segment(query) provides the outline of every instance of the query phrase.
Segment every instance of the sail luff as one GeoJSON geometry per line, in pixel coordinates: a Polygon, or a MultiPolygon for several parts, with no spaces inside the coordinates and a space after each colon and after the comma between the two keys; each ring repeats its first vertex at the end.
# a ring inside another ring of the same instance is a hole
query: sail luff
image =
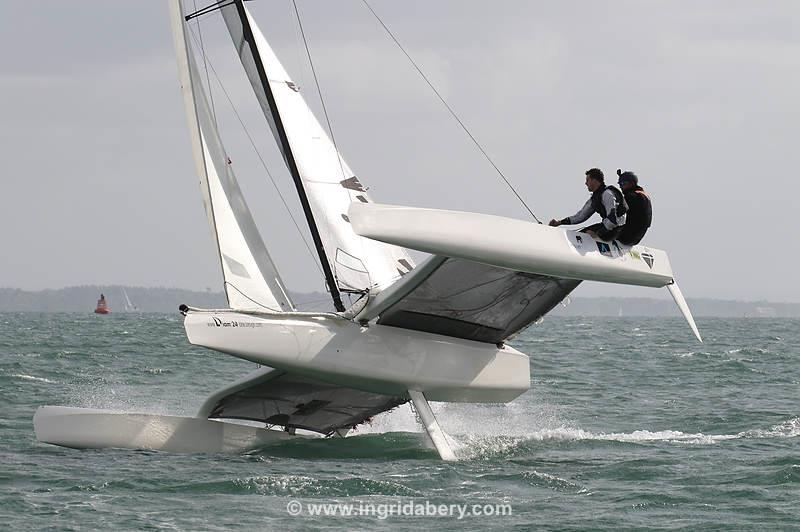
{"type": "Polygon", "coordinates": [[[235,4],[242,28],[244,41],[249,47],[257,69],[261,85],[268,102],[276,135],[279,140],[282,153],[294,182],[317,252],[319,256],[328,287],[336,309],[341,312],[345,310],[338,287],[331,268],[302,180],[279,112],[269,82],[242,0],[235,0],[235,4]]]}
{"type": "Polygon", "coordinates": [[[177,63],[179,78],[186,116],[190,133],[190,140],[196,168],[196,174],[200,179],[200,188],[203,195],[203,203],[213,235],[213,241],[217,256],[220,262],[220,269],[223,270],[222,257],[219,245],[218,236],[210,189],[208,185],[206,159],[203,154],[202,136],[197,111],[190,70],[190,62],[182,0],[170,0],[169,4],[171,14],[170,18],[177,63]]]}
{"type": "Polygon", "coordinates": [[[262,240],[231,167],[231,162],[226,153],[218,134],[214,117],[203,89],[200,75],[195,63],[182,14],[183,10],[180,0],[172,0],[173,26],[180,76],[191,140],[207,213],[212,230],[225,282],[225,289],[229,304],[233,308],[244,309],[266,309],[274,311],[285,311],[294,309],[274,264],[262,240]]]}

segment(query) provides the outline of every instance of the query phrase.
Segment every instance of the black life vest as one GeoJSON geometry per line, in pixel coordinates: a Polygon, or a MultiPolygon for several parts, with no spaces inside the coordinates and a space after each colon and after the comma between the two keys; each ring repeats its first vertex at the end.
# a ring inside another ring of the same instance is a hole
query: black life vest
{"type": "Polygon", "coordinates": [[[616,208],[615,209],[615,216],[613,220],[616,224],[616,219],[624,215],[628,212],[628,206],[622,192],[617,188],[611,185],[606,185],[594,191],[591,198],[594,211],[600,214],[603,219],[610,217],[602,200],[602,194],[607,190],[611,190],[615,197],[616,208]]]}
{"type": "Polygon", "coordinates": [[[629,213],[626,224],[630,223],[638,228],[650,228],[652,221],[652,204],[650,199],[642,187],[637,186],[624,195],[629,207],[629,213]]]}
{"type": "Polygon", "coordinates": [[[624,195],[629,208],[625,224],[618,238],[619,241],[627,245],[634,245],[640,242],[646,233],[652,222],[652,204],[650,199],[641,187],[637,186],[634,189],[630,190],[624,195]]]}

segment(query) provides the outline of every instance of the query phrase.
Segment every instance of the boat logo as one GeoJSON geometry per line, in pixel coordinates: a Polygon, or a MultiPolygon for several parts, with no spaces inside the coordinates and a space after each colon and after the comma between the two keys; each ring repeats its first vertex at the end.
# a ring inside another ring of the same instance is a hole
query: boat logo
{"type": "Polygon", "coordinates": [[[601,254],[608,256],[612,256],[611,249],[609,245],[607,243],[603,242],[596,242],[598,250],[599,250],[601,254]]]}
{"type": "Polygon", "coordinates": [[[208,327],[240,328],[261,328],[263,325],[263,323],[259,321],[252,322],[248,321],[241,321],[237,320],[223,321],[220,317],[212,316],[210,321],[207,324],[208,327]]]}
{"type": "Polygon", "coordinates": [[[644,252],[640,254],[643,261],[647,264],[650,269],[652,269],[654,262],[654,257],[651,253],[647,252],[644,252]]]}
{"type": "Polygon", "coordinates": [[[340,181],[340,185],[347,189],[356,191],[361,192],[365,192],[365,189],[356,176],[349,177],[351,178],[340,181]]]}
{"type": "Polygon", "coordinates": [[[220,318],[216,316],[211,316],[211,320],[208,324],[209,327],[238,327],[239,323],[234,320],[228,321],[224,321],[220,318]]]}

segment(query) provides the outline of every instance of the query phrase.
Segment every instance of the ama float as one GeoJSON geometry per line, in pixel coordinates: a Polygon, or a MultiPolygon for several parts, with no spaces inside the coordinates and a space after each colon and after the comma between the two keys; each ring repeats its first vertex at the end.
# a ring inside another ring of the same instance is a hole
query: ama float
{"type": "Polygon", "coordinates": [[[55,406],[42,406],[33,417],[36,435],[43,442],[78,448],[121,447],[183,452],[235,452],[294,437],[317,435],[344,437],[352,429],[376,415],[410,401],[441,458],[452,461],[456,456],[427,401],[505,403],[530,390],[530,358],[506,342],[550,311],[584,280],[667,288],[696,335],[701,339],[664,251],[644,246],[626,247],[616,242],[601,242],[581,233],[499,216],[381,204],[373,201],[308,107],[298,86],[291,80],[241,0],[220,2],[187,16],[180,0],[169,0],[180,78],[195,164],[222,271],[229,309],[201,309],[181,305],[188,341],[259,365],[253,372],[207,398],[194,418],[55,406]],[[295,185],[336,312],[301,312],[296,309],[264,244],[234,174],[203,87],[190,36],[189,19],[212,12],[221,14],[240,60],[295,185]],[[418,265],[412,260],[409,249],[430,254],[418,265]]]}

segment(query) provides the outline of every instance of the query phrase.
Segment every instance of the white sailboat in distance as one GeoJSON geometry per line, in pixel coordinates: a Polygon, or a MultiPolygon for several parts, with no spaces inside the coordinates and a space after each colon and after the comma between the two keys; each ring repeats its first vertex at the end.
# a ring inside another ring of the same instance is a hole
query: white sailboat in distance
{"type": "Polygon", "coordinates": [[[124,309],[126,312],[137,311],[138,307],[132,303],[125,288],[123,287],[122,286],[122,290],[124,298],[124,309]]]}
{"type": "Polygon", "coordinates": [[[457,458],[428,401],[495,403],[510,402],[530,389],[529,357],[507,344],[507,340],[546,314],[584,280],[667,288],[699,340],[697,328],[675,280],[666,252],[645,246],[628,247],[594,240],[586,234],[499,216],[381,204],[374,201],[338,152],[262,34],[242,0],[221,1],[200,12],[218,11],[223,17],[233,44],[296,186],[336,312],[299,312],[295,307],[264,244],[238,184],[209,107],[188,34],[188,17],[180,0],[169,0],[180,78],[196,167],[222,270],[229,309],[199,309],[181,305],[188,341],[259,365],[255,371],[207,398],[194,418],[53,406],[40,407],[33,420],[39,441],[76,448],[121,447],[183,452],[241,451],[273,441],[313,434],[340,436],[376,415],[411,401],[439,455],[447,461],[457,458]],[[431,254],[421,264],[415,264],[407,249],[431,254]],[[351,306],[344,305],[343,292],[362,296],[351,306]]]}

